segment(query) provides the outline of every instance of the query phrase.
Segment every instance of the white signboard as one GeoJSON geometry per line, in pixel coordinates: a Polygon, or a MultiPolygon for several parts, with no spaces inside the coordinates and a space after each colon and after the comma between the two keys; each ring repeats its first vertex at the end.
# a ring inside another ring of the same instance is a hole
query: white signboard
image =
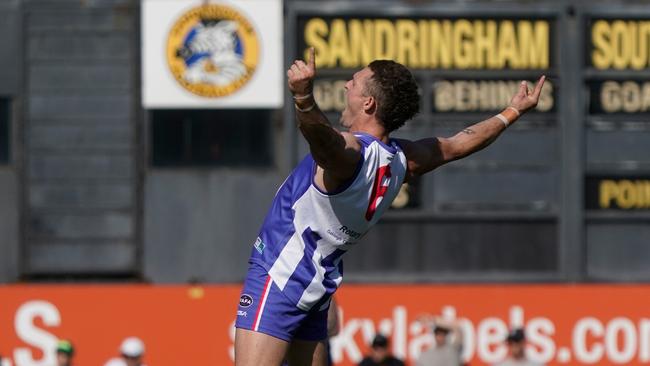
{"type": "Polygon", "coordinates": [[[282,0],[142,0],[142,99],[144,108],[277,108],[282,106],[284,88],[282,0]]]}

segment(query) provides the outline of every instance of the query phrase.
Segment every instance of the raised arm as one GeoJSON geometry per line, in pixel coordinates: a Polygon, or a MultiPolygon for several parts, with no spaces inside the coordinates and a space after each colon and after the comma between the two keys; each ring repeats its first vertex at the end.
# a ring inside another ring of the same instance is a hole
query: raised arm
{"type": "Polygon", "coordinates": [[[307,63],[301,60],[296,60],[287,72],[289,90],[291,91],[294,100],[297,120],[299,129],[307,141],[312,155],[317,164],[324,170],[326,174],[338,181],[345,181],[354,174],[358,162],[361,157],[360,152],[360,145],[356,137],[348,133],[342,133],[332,127],[330,123],[318,106],[313,95],[313,82],[316,72],[314,49],[310,48],[307,63]]]}
{"type": "Polygon", "coordinates": [[[415,141],[399,140],[408,159],[409,171],[411,175],[422,175],[448,162],[462,158],[478,151],[490,145],[509,125],[513,123],[523,114],[536,106],[545,80],[545,76],[541,76],[532,92],[528,88],[527,83],[522,81],[519,90],[512,98],[509,106],[499,114],[471,126],[448,138],[434,137],[415,141]]]}

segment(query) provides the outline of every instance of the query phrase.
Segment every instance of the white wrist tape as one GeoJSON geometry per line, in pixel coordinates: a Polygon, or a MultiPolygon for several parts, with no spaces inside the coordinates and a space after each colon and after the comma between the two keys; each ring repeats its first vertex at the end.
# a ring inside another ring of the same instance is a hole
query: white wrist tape
{"type": "Polygon", "coordinates": [[[302,96],[292,96],[294,100],[303,100],[307,99],[312,96],[312,93],[307,94],[302,96]]]}
{"type": "Polygon", "coordinates": [[[509,126],[509,122],[507,118],[503,115],[500,113],[496,115],[495,116],[495,117],[502,121],[506,128],[507,127],[509,126]]]}
{"type": "Polygon", "coordinates": [[[314,109],[316,105],[316,103],[314,103],[308,107],[304,108],[300,108],[296,103],[294,103],[295,109],[300,112],[305,113],[306,113],[314,109]]]}

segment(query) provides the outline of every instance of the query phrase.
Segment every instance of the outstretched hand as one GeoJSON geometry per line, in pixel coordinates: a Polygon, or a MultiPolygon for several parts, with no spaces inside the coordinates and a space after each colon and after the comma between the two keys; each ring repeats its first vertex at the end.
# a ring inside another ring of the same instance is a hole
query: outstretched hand
{"type": "Polygon", "coordinates": [[[542,88],[546,78],[543,74],[539,79],[532,92],[528,89],[528,85],[526,81],[521,81],[520,87],[518,91],[513,97],[510,102],[510,106],[516,108],[519,112],[523,113],[527,111],[536,107],[538,103],[542,88]]]}
{"type": "Polygon", "coordinates": [[[315,52],[313,46],[309,50],[307,64],[302,60],[296,60],[287,71],[288,83],[289,90],[294,96],[299,97],[311,94],[313,90],[313,81],[316,73],[315,58],[315,52]]]}

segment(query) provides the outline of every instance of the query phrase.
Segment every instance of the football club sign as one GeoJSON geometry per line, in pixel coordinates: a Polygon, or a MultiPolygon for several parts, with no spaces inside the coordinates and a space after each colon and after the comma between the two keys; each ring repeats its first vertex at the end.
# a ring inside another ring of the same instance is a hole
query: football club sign
{"type": "Polygon", "coordinates": [[[180,108],[278,107],[282,105],[283,96],[281,2],[277,0],[261,0],[204,2],[145,0],[143,4],[143,105],[150,108],[180,108]]]}

